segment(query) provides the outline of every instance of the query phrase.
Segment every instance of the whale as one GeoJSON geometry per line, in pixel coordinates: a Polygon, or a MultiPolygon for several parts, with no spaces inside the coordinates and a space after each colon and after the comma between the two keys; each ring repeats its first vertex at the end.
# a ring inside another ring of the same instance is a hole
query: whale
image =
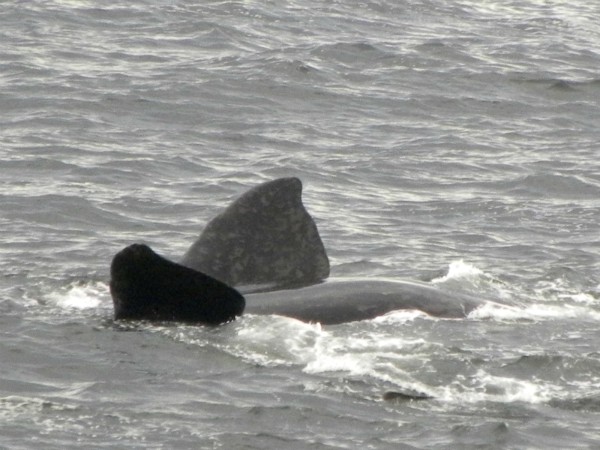
{"type": "Polygon", "coordinates": [[[133,320],[172,321],[210,325],[217,325],[231,321],[245,313],[257,315],[279,315],[307,322],[332,325],[374,318],[396,310],[415,309],[435,317],[454,318],[463,318],[480,305],[478,300],[469,296],[454,294],[450,295],[433,286],[421,282],[374,279],[335,279],[302,288],[244,294],[210,276],[162,257],[145,244],[136,243],[125,248],[115,255],[111,264],[110,292],[113,299],[115,320],[133,320]]]}
{"type": "Polygon", "coordinates": [[[427,284],[413,281],[377,279],[332,279],[319,284],[298,289],[263,293],[246,294],[245,314],[266,315],[278,315],[292,318],[305,322],[331,325],[371,319],[399,310],[419,310],[430,316],[445,318],[464,318],[472,311],[481,305],[480,301],[470,296],[457,294],[449,295],[438,288],[427,284]]]}
{"type": "Polygon", "coordinates": [[[204,273],[232,286],[244,286],[243,290],[274,290],[311,285],[326,279],[330,272],[330,263],[315,222],[304,206],[302,200],[302,183],[296,176],[268,181],[252,188],[239,197],[228,207],[208,223],[198,238],[186,252],[180,264],[204,273]]]}
{"type": "Polygon", "coordinates": [[[229,322],[244,314],[283,316],[303,321],[331,325],[370,319],[398,310],[418,310],[435,317],[463,318],[483,303],[481,299],[466,295],[446,292],[434,285],[422,282],[371,278],[358,279],[329,279],[330,263],[315,222],[304,206],[302,200],[302,183],[296,176],[268,181],[252,188],[235,200],[210,222],[178,263],[155,253],[147,244],[135,243],[118,252],[112,259],[110,287],[116,320],[176,321],[209,325],[217,325],[229,322]]]}
{"type": "Polygon", "coordinates": [[[232,321],[244,311],[245,299],[237,290],[207,275],[171,261],[157,254],[148,245],[136,243],[125,248],[114,256],[111,265],[111,278],[109,286],[113,302],[115,320],[133,320],[172,321],[216,325],[232,321]]]}

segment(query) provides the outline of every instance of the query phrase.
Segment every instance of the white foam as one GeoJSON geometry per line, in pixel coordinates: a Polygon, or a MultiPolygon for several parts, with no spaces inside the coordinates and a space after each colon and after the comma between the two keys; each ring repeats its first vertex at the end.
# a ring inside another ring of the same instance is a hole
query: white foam
{"type": "Polygon", "coordinates": [[[471,264],[464,262],[464,260],[450,262],[447,274],[432,280],[432,284],[443,285],[444,291],[456,291],[473,295],[481,298],[496,299],[501,299],[507,301],[511,301],[515,296],[519,296],[514,287],[505,283],[471,264]]]}
{"type": "Polygon", "coordinates": [[[359,376],[368,375],[375,359],[375,355],[364,354],[358,355],[354,353],[341,351],[341,347],[331,346],[326,344],[315,346],[312,357],[312,361],[308,362],[304,369],[305,372],[314,374],[318,373],[342,371],[352,375],[359,376]]]}
{"type": "Polygon", "coordinates": [[[559,319],[575,319],[600,321],[600,313],[584,306],[565,304],[560,305],[536,303],[525,306],[520,306],[504,305],[493,302],[487,302],[470,313],[467,318],[474,319],[489,319],[501,321],[511,321],[528,320],[535,321],[559,319]]]}
{"type": "Polygon", "coordinates": [[[419,310],[396,310],[398,311],[393,311],[381,316],[376,317],[372,319],[372,323],[383,324],[403,324],[414,321],[419,318],[429,320],[437,320],[437,319],[419,310]]]}
{"type": "Polygon", "coordinates": [[[484,272],[472,265],[464,262],[464,260],[459,260],[450,263],[449,265],[448,272],[445,276],[439,277],[432,280],[432,283],[441,283],[446,282],[450,280],[463,279],[467,278],[468,279],[478,278],[484,275],[484,272]]]}
{"type": "Polygon", "coordinates": [[[457,381],[439,390],[437,397],[446,402],[468,403],[489,402],[510,403],[514,402],[535,403],[541,403],[546,402],[555,397],[560,389],[556,386],[542,382],[537,379],[528,380],[492,375],[480,369],[472,378],[474,386],[462,386],[467,381],[461,376],[457,381]]]}
{"type": "Polygon", "coordinates": [[[591,295],[586,293],[578,293],[570,296],[571,299],[576,303],[587,305],[591,306],[598,303],[596,299],[591,295]]]}
{"type": "Polygon", "coordinates": [[[392,336],[385,332],[370,331],[364,333],[348,335],[348,327],[338,327],[325,330],[318,324],[309,324],[285,317],[269,316],[245,316],[234,324],[237,328],[235,342],[229,341],[225,350],[251,363],[266,366],[299,365],[305,373],[318,374],[341,372],[348,376],[371,377],[390,382],[397,383],[400,379],[404,385],[413,379],[404,370],[404,363],[407,359],[426,358],[431,351],[432,344],[421,338],[411,339],[392,336]]]}
{"type": "Polygon", "coordinates": [[[410,375],[403,369],[405,360],[424,357],[431,352],[431,344],[422,339],[408,339],[388,336],[376,333],[371,333],[357,336],[349,336],[321,335],[315,342],[314,346],[305,355],[305,366],[303,371],[307,373],[318,374],[329,372],[344,372],[350,376],[364,377],[368,376],[384,381],[396,383],[400,380],[404,384],[411,379],[410,375]]]}
{"type": "Polygon", "coordinates": [[[71,285],[66,291],[54,292],[47,295],[48,299],[60,307],[69,309],[73,308],[82,310],[100,307],[101,299],[108,291],[108,286],[103,283],[91,283],[84,285],[71,285]]]}
{"type": "Polygon", "coordinates": [[[284,317],[274,316],[244,316],[236,325],[238,326],[236,344],[227,349],[238,356],[255,364],[268,366],[281,365],[303,364],[309,356],[319,336],[328,334],[321,329],[320,324],[311,324],[284,317]],[[268,326],[263,325],[268,322],[268,326]]]}
{"type": "Polygon", "coordinates": [[[28,418],[36,418],[44,412],[48,415],[48,411],[67,411],[71,412],[75,411],[79,408],[75,404],[60,403],[42,398],[13,395],[9,396],[0,398],[0,419],[5,420],[13,420],[24,416],[28,418]]]}

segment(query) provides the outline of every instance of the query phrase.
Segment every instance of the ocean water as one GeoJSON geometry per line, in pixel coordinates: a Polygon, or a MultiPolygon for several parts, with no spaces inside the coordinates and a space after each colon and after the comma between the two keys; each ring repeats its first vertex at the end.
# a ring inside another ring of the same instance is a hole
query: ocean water
{"type": "Polygon", "coordinates": [[[201,1],[147,1],[7,0],[0,15],[0,448],[289,449],[528,449],[600,448],[600,21],[600,5],[591,1],[533,0],[201,1]],[[462,320],[435,319],[415,311],[399,311],[373,320],[326,327],[274,316],[248,316],[218,328],[114,322],[107,284],[111,256],[132,242],[145,242],[167,257],[178,260],[209,220],[249,187],[282,176],[298,176],[304,183],[304,204],[315,218],[332,263],[332,277],[378,277],[425,280],[445,290],[492,300],[462,320]],[[420,392],[431,398],[417,401],[383,400],[385,392],[420,392]]]}

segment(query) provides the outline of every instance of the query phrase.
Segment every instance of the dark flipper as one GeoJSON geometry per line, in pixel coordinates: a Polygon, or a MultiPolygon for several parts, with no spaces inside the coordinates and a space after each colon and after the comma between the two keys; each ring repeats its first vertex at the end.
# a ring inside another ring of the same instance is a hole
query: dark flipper
{"type": "Polygon", "coordinates": [[[176,321],[214,325],[230,321],[242,314],[245,306],[245,299],[239,292],[223,283],[202,273],[170,261],[158,255],[146,245],[135,244],[127,247],[114,256],[111,266],[110,290],[113,299],[115,319],[170,321],[176,321]]]}

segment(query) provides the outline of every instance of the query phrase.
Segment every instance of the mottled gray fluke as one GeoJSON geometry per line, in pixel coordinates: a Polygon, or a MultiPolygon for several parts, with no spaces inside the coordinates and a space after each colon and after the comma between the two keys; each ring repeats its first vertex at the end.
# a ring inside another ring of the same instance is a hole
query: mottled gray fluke
{"type": "Polygon", "coordinates": [[[183,265],[198,270],[232,286],[261,286],[265,290],[304,286],[316,283],[329,276],[329,261],[315,223],[302,203],[302,182],[294,177],[278,179],[261,184],[246,192],[220,214],[208,223],[198,240],[188,249],[182,261],[183,265]]]}

